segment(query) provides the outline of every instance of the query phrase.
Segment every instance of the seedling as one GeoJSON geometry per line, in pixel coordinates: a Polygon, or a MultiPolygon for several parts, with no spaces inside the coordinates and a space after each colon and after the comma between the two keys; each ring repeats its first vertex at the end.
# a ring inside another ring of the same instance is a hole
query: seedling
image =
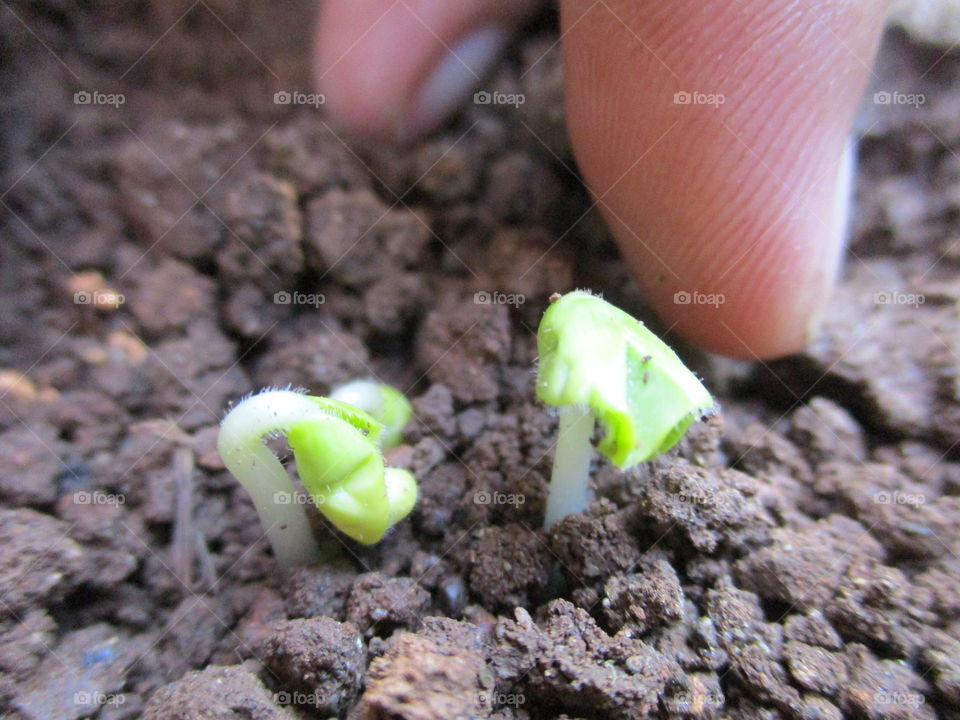
{"type": "Polygon", "coordinates": [[[561,296],[555,295],[541,321],[537,337],[539,360],[536,392],[542,402],[559,408],[559,428],[545,517],[545,528],[569,514],[582,512],[587,506],[589,469],[595,420],[600,421],[603,436],[596,448],[619,467],[624,469],[656,457],[676,444],[693,421],[712,409],[715,404],[705,387],[670,348],[639,321],[602,299],[580,290],[561,296]]]}
{"type": "Polygon", "coordinates": [[[402,432],[412,416],[412,406],[405,396],[393,387],[370,380],[354,380],[340,386],[333,390],[329,397],[334,400],[346,403],[364,411],[380,422],[383,427],[381,438],[381,446],[387,450],[400,444],[402,432]]]}
{"type": "Polygon", "coordinates": [[[382,426],[373,416],[345,402],[289,390],[267,390],[242,400],[222,419],[217,448],[227,468],[249,492],[278,561],[283,565],[308,564],[317,561],[320,552],[309,524],[305,506],[281,462],[264,441],[269,438],[285,436],[293,452],[301,481],[313,504],[337,528],[360,543],[373,544],[380,540],[389,528],[406,516],[414,507],[418,491],[415,479],[407,470],[385,467],[380,445],[382,426]]]}

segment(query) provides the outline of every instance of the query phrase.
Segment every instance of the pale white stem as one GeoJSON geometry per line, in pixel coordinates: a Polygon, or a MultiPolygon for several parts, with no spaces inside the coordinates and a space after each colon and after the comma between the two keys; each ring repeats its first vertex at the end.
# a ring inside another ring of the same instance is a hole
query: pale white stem
{"type": "Polygon", "coordinates": [[[249,493],[272,546],[277,561],[284,566],[315,563],[319,557],[319,549],[308,520],[305,508],[281,462],[265,444],[265,438],[274,433],[287,434],[292,423],[317,415],[321,411],[305,394],[278,390],[261,393],[247,398],[234,407],[222,421],[218,439],[218,451],[226,466],[249,493]]]}
{"type": "Polygon", "coordinates": [[[380,417],[384,405],[383,388],[380,383],[370,380],[353,380],[335,388],[328,397],[331,399],[349,404],[375,417],[380,417]]]}
{"type": "Polygon", "coordinates": [[[567,515],[584,512],[588,499],[589,466],[593,451],[592,440],[594,428],[594,415],[587,406],[570,405],[559,408],[559,426],[552,473],[545,513],[544,527],[548,528],[567,515]]]}

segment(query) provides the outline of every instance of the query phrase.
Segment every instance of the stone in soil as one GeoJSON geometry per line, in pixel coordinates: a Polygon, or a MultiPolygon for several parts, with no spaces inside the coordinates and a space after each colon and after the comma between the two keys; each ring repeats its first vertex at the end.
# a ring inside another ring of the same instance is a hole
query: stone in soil
{"type": "Polygon", "coordinates": [[[773,521],[757,497],[761,490],[760,482],[748,475],[734,470],[702,468],[679,460],[647,482],[639,483],[636,521],[654,541],[665,534],[664,543],[682,549],[691,548],[702,553],[712,554],[722,546],[740,549],[759,545],[767,540],[773,521]]]}
{"type": "Polygon", "coordinates": [[[748,697],[786,712],[799,705],[800,695],[792,684],[782,663],[782,644],[783,628],[779,624],[765,622],[758,596],[737,589],[728,580],[720,583],[717,588],[708,592],[706,599],[708,613],[716,628],[719,644],[729,657],[729,678],[748,697]]]}
{"type": "Polygon", "coordinates": [[[231,182],[253,159],[244,153],[250,144],[238,122],[226,122],[216,126],[190,125],[178,121],[162,120],[139,130],[138,137],[130,136],[115,159],[122,212],[145,248],[157,254],[168,253],[190,259],[211,257],[221,237],[223,227],[218,217],[224,214],[224,195],[231,182]]]}
{"type": "Polygon", "coordinates": [[[419,626],[421,619],[430,605],[430,595],[414,579],[403,577],[386,578],[378,573],[367,573],[358,576],[352,585],[346,607],[346,620],[367,636],[376,635],[385,637],[397,628],[414,629],[419,626]]]}
{"type": "Polygon", "coordinates": [[[37,506],[49,505],[56,499],[57,493],[56,481],[58,476],[67,470],[56,451],[60,443],[53,428],[46,424],[17,425],[0,433],[0,457],[4,458],[4,465],[0,472],[0,495],[7,504],[14,507],[26,505],[37,506]]]}
{"type": "Polygon", "coordinates": [[[88,557],[84,548],[69,537],[70,526],[51,517],[28,509],[7,510],[0,508],[0,586],[2,590],[0,616],[19,616],[33,609],[47,607],[62,601],[67,594],[78,588],[89,574],[88,557]]]}
{"type": "Polygon", "coordinates": [[[393,637],[386,652],[372,662],[367,674],[367,687],[358,704],[349,716],[350,720],[449,720],[453,718],[488,717],[494,702],[495,679],[485,662],[486,651],[480,630],[476,626],[444,618],[427,618],[423,632],[416,634],[403,632],[393,637]]]}
{"type": "Polygon", "coordinates": [[[846,649],[848,681],[843,687],[839,697],[839,704],[846,714],[877,720],[929,720],[936,717],[935,711],[928,701],[930,694],[929,683],[903,663],[876,658],[863,644],[853,644],[846,649]]]}
{"type": "Polygon", "coordinates": [[[659,698],[668,683],[680,680],[682,672],[679,666],[648,645],[623,633],[611,637],[602,631],[585,611],[564,600],[556,600],[545,606],[537,613],[536,623],[523,608],[516,611],[516,622],[501,618],[495,630],[497,644],[492,665],[504,692],[517,692],[540,707],[593,714],[602,713],[604,717],[637,720],[647,717],[658,708],[659,698]]]}
{"type": "Polygon", "coordinates": [[[960,547],[960,530],[954,520],[960,508],[960,498],[953,496],[940,496],[930,484],[914,481],[892,466],[873,463],[848,464],[837,462],[823,464],[817,480],[816,490],[836,504],[844,506],[848,514],[858,519],[894,558],[933,559],[952,552],[952,548],[960,547]]]}
{"type": "Polygon", "coordinates": [[[130,308],[142,328],[152,336],[183,332],[192,324],[200,321],[213,322],[216,317],[216,286],[210,279],[200,274],[188,264],[169,258],[164,258],[155,265],[150,260],[146,260],[136,266],[131,274],[133,285],[129,293],[130,308]]]}
{"type": "Polygon", "coordinates": [[[852,462],[862,462],[867,458],[866,443],[862,429],[855,419],[845,408],[826,398],[814,397],[807,403],[796,410],[791,417],[791,425],[787,435],[805,452],[808,462],[815,466],[826,460],[846,460],[852,462]]]}
{"type": "Polygon", "coordinates": [[[445,463],[424,474],[419,475],[420,498],[414,512],[414,521],[421,530],[429,535],[438,536],[443,535],[453,524],[458,505],[467,495],[467,470],[459,463],[445,463]]]}
{"type": "Polygon", "coordinates": [[[862,525],[846,517],[835,515],[799,530],[779,528],[771,532],[772,545],[742,558],[736,565],[737,578],[744,588],[756,592],[765,598],[778,601],[801,611],[821,608],[833,595],[847,566],[854,558],[863,556],[883,558],[882,548],[862,525]]]}
{"type": "Polygon", "coordinates": [[[342,624],[325,616],[279,622],[263,644],[262,659],[266,667],[279,678],[285,688],[294,692],[294,697],[305,699],[297,705],[307,705],[311,711],[320,715],[342,715],[353,705],[360,690],[366,668],[366,647],[359,632],[350,624],[342,624]]]}
{"type": "Polygon", "coordinates": [[[417,342],[418,364],[432,381],[446,385],[456,400],[467,403],[495,399],[500,392],[500,369],[510,352],[509,308],[505,305],[477,303],[472,296],[456,295],[448,298],[441,298],[436,307],[428,313],[422,324],[417,342]]]}
{"type": "Polygon", "coordinates": [[[949,303],[891,302],[883,298],[927,296],[926,287],[904,277],[904,273],[891,258],[855,263],[846,279],[833,294],[822,330],[798,360],[770,364],[770,375],[764,375],[764,385],[773,394],[784,396],[784,383],[793,398],[814,394],[827,395],[854,409],[862,420],[874,428],[914,437],[920,434],[948,446],[958,439],[954,383],[957,377],[957,318],[949,303]]]}
{"type": "Polygon", "coordinates": [[[608,502],[600,502],[592,506],[586,514],[576,514],[565,517],[549,529],[550,546],[573,583],[580,585],[592,585],[616,572],[631,572],[640,558],[640,548],[630,529],[631,517],[629,513],[615,510],[608,502]]]}
{"type": "Polygon", "coordinates": [[[17,619],[12,618],[6,619],[0,627],[0,671],[12,681],[24,681],[31,675],[56,642],[56,622],[43,610],[34,610],[17,619]]]}
{"type": "Polygon", "coordinates": [[[665,554],[658,551],[650,551],[640,558],[636,572],[611,575],[604,585],[604,597],[601,603],[607,622],[615,633],[626,626],[634,636],[639,636],[658,626],[671,625],[683,619],[684,611],[684,595],[676,572],[665,554]]]}
{"type": "Polygon", "coordinates": [[[323,124],[314,122],[306,115],[301,115],[276,127],[264,137],[263,164],[270,173],[293,184],[299,196],[315,196],[330,189],[367,188],[371,182],[371,177],[360,161],[332,130],[323,124]]]}
{"type": "Polygon", "coordinates": [[[64,635],[54,650],[46,646],[44,660],[17,689],[13,705],[23,718],[33,720],[76,720],[94,713],[102,706],[123,705],[126,699],[124,692],[130,671],[151,649],[155,636],[149,633],[132,637],[105,623],[98,623],[64,635]]]}
{"type": "Polygon", "coordinates": [[[347,191],[333,190],[310,201],[306,208],[306,241],[308,262],[319,272],[349,287],[364,287],[388,275],[403,269],[414,269],[419,262],[430,236],[429,227],[410,210],[391,208],[367,190],[347,191]]]}
{"type": "Polygon", "coordinates": [[[355,578],[355,569],[346,561],[332,561],[316,566],[292,568],[284,573],[281,582],[281,594],[285,603],[287,615],[292,618],[317,616],[322,615],[342,620],[350,588],[355,578]]]}
{"type": "Polygon", "coordinates": [[[259,387],[286,387],[303,388],[312,394],[326,395],[333,387],[347,381],[370,375],[369,354],[366,346],[354,336],[318,318],[302,328],[292,328],[287,332],[277,332],[270,334],[269,349],[258,358],[254,368],[254,379],[259,387]]]}
{"type": "Polygon", "coordinates": [[[302,245],[302,220],[295,188],[289,183],[261,173],[254,173],[239,182],[226,196],[227,212],[224,219],[228,231],[216,259],[221,278],[230,286],[240,282],[251,282],[268,295],[278,292],[292,291],[295,280],[303,272],[304,256],[302,245]]]}
{"type": "Polygon", "coordinates": [[[547,585],[551,567],[555,559],[546,542],[536,531],[517,524],[509,524],[502,527],[492,526],[477,530],[471,539],[466,561],[468,566],[467,575],[471,593],[480,599],[485,608],[511,610],[515,607],[533,607],[547,585]]]}
{"type": "Polygon", "coordinates": [[[242,666],[221,666],[211,665],[200,671],[190,672],[182,678],[159,689],[152,696],[143,713],[143,720],[295,720],[296,716],[293,711],[278,704],[278,700],[287,699],[280,693],[271,693],[254,673],[242,666]]]}

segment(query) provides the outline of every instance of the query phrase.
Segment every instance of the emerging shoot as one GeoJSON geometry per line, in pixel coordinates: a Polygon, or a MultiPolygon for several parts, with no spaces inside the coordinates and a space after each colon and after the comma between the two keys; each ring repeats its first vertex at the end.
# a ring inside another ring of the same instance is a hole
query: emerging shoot
{"type": "Polygon", "coordinates": [[[707,389],[670,348],[639,321],[600,298],[581,290],[554,297],[540,323],[537,337],[539,361],[536,391],[540,401],[559,408],[559,431],[545,516],[545,528],[569,514],[581,512],[586,508],[594,420],[600,421],[603,436],[596,448],[622,469],[654,458],[676,445],[690,424],[715,406],[707,389]]]}
{"type": "Polygon", "coordinates": [[[353,380],[335,388],[329,397],[334,400],[346,403],[362,410],[377,420],[383,427],[381,438],[381,446],[385,449],[393,448],[400,444],[402,432],[412,416],[412,406],[403,393],[392,387],[372,380],[353,380]]]}
{"type": "Polygon", "coordinates": [[[407,470],[385,467],[379,444],[382,427],[374,418],[348,403],[287,390],[268,390],[240,401],[222,420],[217,447],[225,465],[250,494],[279,564],[288,565],[314,563],[319,557],[318,547],[308,521],[304,503],[299,501],[292,481],[277,456],[264,444],[266,439],[285,435],[292,450],[303,486],[320,512],[341,531],[361,543],[372,544],[380,540],[387,530],[411,511],[417,499],[417,483],[407,470]]]}

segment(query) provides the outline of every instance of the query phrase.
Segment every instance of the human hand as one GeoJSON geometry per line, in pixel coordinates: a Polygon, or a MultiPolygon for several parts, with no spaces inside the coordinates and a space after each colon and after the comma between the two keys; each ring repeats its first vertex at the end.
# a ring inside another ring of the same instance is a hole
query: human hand
{"type": "MultiPolygon", "coordinates": [[[[847,138],[869,74],[889,3],[866,0],[734,0],[725,3],[697,0],[560,0],[569,135],[579,167],[645,293],[666,322],[703,348],[746,359],[775,357],[798,350],[810,339],[824,310],[840,264],[850,195],[853,155],[847,138]]],[[[513,30],[537,9],[537,0],[327,0],[322,6],[317,34],[316,74],[333,117],[361,136],[381,138],[410,137],[432,130],[458,107],[507,43],[513,30]]]]}

